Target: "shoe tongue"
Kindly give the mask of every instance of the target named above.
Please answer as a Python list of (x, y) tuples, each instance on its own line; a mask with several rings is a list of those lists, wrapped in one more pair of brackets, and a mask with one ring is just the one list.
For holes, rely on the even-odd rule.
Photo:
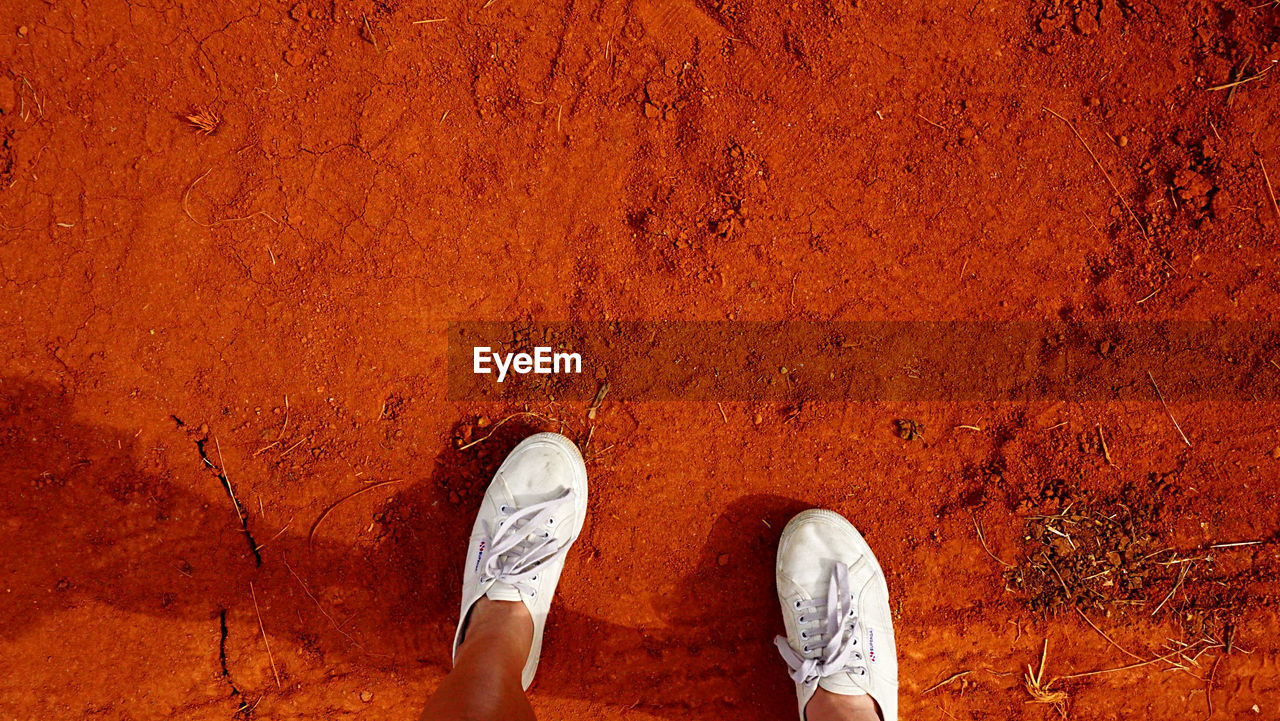
[(484, 595), (491, 600), (498, 601), (523, 601), (519, 592), (513, 585), (502, 582), (495, 582)]
[(848, 672), (840, 672), (820, 679), (818, 686), (832, 693), (842, 695), (867, 695), (867, 691), (860, 683), (859, 678)]

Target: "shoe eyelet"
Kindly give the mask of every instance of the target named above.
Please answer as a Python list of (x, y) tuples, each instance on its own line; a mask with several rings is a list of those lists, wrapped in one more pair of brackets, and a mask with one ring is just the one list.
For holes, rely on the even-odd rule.
[(505, 504), (501, 504), (499, 508), (500, 513), (506, 514), (510, 511), (510, 507)]
[(807, 633), (805, 631), (801, 631), (799, 634), (800, 638), (807, 641), (808, 639)]
[(796, 599), (794, 603), (794, 607), (798, 610), (799, 610), (801, 606), (801, 602), (800, 599)]
[(811, 650), (808, 645), (804, 645), (801, 650), (802, 654), (808, 654), (812, 651)]

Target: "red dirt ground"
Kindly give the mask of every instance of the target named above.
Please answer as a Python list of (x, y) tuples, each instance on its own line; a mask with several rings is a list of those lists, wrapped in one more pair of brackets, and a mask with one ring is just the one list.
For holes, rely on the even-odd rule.
[[(1280, 7), (1263, 0), (1050, 3), (709, 0), (421, 2), (9, 2), (0, 7), (0, 329), (0, 574), (0, 716), (18, 719), (410, 719), (447, 669), (465, 536), (482, 488), (506, 449), (533, 428), (557, 428), (590, 445), (591, 517), (564, 574), (533, 699), (542, 719), (793, 719), (792, 689), (769, 641), (781, 626), (770, 583), (774, 542), (789, 513), (813, 504), (839, 509), (864, 530), (888, 572), (898, 632), (904, 719), (1280, 718), (1280, 641), (1276, 634), (1279, 443), (1275, 403), (1170, 403), (1192, 446), (1184, 445), (1159, 403), (723, 403), (606, 403), (590, 421), (583, 403), (534, 404), (558, 423), (508, 423), (482, 444), (458, 447), (519, 405), (445, 400), (445, 326), (451, 320), (1278, 319), (1277, 213), (1262, 168), (1280, 181), (1275, 74), (1218, 91), (1210, 88), (1266, 72), (1280, 56)], [(1086, 609), (1098, 632), (1066, 606), (1038, 609), (978, 543), (979, 523), (994, 556), (1018, 564), (1037, 552), (1022, 516), (1070, 499), (1133, 500), (1154, 511), (1157, 544), (1205, 560), (1156, 616), (1150, 604)], [(1021, 676), (1049, 641), (1045, 680), (1152, 659), (1197, 633), (1231, 642), (1173, 670), (1167, 661), (1056, 682), (1066, 706), (1031, 704)], [(258, 565), (219, 475), (225, 470), (261, 559)], [(902, 417), (924, 424), (925, 438), (906, 442), (894, 429)], [(208, 135), (183, 117), (203, 110), (218, 120)], [(1091, 439), (1103, 426), (1111, 464)]]

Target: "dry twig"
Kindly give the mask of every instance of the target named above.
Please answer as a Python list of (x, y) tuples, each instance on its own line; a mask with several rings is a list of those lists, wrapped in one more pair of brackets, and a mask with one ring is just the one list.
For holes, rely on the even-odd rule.
[(472, 441), (458, 448), (459, 451), (466, 450), (492, 437), (502, 425), (514, 418), (524, 416), (531, 416), (550, 421), (551, 419), (541, 414), (530, 411), (521, 411), (507, 416), (494, 425), (486, 435)]
[(1259, 80), (1267, 75), (1269, 68), (1246, 78), (1245, 78), (1222, 84), (1205, 88), (1209, 91), (1217, 91), (1230, 89), (1252, 82)]
[(1273, 188), (1261, 153), (1258, 153), (1258, 159), (1260, 167), (1262, 173), (1269, 198), (1275, 215), (1280, 221), (1280, 205), (1278, 205), (1275, 193)]
[(269, 659), (278, 690), (282, 687), (276, 664), (270, 648), (268, 639), (254, 590), (253, 583), (250, 582), (251, 597), (253, 602), (258, 621), (260, 626), (260, 630)]
[(362, 494), (377, 488), (402, 482), (400, 478), (372, 484), (357, 490), (337, 500), (323, 511), (313, 524), (310, 530), (308, 538), (309, 547), (313, 542), (315, 534), (322, 521), (337, 507), (343, 503)]
[(220, 219), (209, 223), (205, 223), (195, 218), (189, 208), (189, 195), (198, 183), (202, 181), (212, 171), (211, 167), (191, 182), (183, 193), (181, 204), (185, 214), (194, 222), (202, 227), (211, 228), (226, 223), (248, 220), (261, 215), (279, 226), (279, 222), (265, 211), (260, 210), (246, 216)]
[(1169, 409), (1161, 391), (1158, 387), (1150, 371), (1148, 371), (1148, 377), (1155, 390), (1156, 394), (1168, 416), (1173, 423), (1185, 445), (1191, 447), (1192, 445)]
[(1099, 169), (1117, 197), (1125, 210), (1139, 228), (1145, 238), (1149, 238), (1147, 230), (1130, 207), (1105, 169), (1084, 139), (1076, 129), (1074, 125), (1063, 116), (1045, 105), (1045, 110), (1059, 119), (1069, 128), (1080, 142), (1095, 164)]
[(974, 525), (976, 533), (982, 547), (989, 557), (996, 561), (1006, 568), (1013, 568), (1012, 564), (1007, 563), (995, 555), (989, 548), (985, 540), (985, 536), (976, 516), (971, 513), (971, 519)]
[(971, 670), (965, 670), (953, 674), (945, 679), (933, 685), (927, 689), (921, 692), (921, 695), (927, 694), (937, 689), (947, 685), (971, 673)]

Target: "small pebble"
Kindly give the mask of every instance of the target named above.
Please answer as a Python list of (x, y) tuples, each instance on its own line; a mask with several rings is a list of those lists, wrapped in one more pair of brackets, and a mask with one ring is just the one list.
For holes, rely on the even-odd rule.
[(365, 703), (370, 703), (373, 698), (373, 692), (366, 690), (360, 692), (360, 697), (361, 701)]
[(1280, 460), (1280, 446), (1276, 446), (1276, 447), (1272, 449), (1271, 454), (1272, 458), (1275, 459)]
[(762, 415), (759, 412), (754, 415), (753, 421), (755, 425), (759, 425), (762, 423), (763, 419)]
[(1124, 135), (1120, 135), (1117, 139), (1117, 145), (1120, 147), (1125, 147), (1129, 144), (1129, 139)]

